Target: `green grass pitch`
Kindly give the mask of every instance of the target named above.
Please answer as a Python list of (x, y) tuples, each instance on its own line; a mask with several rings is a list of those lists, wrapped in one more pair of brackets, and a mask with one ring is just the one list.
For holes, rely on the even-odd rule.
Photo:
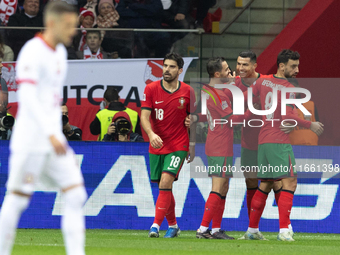
[[(276, 240), (277, 233), (262, 233), (270, 241), (220, 240), (208, 240), (196, 239), (194, 231), (182, 231), (180, 237), (172, 239), (163, 239), (165, 232), (161, 231), (160, 238), (147, 238), (148, 231), (124, 230), (87, 230), (86, 237), (86, 255), (97, 255), (144, 254), (166, 255), (171, 254), (177, 255), (186, 254), (204, 255), (211, 254), (226, 254), (235, 255), (239, 254), (252, 255), (269, 255), (288, 254), (286, 255), (303, 254), (314, 255), (327, 254), (325, 255), (339, 254), (340, 250), (340, 235), (334, 234), (320, 234), (296, 233), (294, 237), (296, 241), (291, 243), (285, 242), (280, 242)], [(65, 254), (61, 232), (60, 230), (19, 229), (12, 254), (17, 255), (29, 254), (36, 255), (54, 255)], [(243, 233), (238, 232), (227, 232), (232, 236), (239, 238)]]

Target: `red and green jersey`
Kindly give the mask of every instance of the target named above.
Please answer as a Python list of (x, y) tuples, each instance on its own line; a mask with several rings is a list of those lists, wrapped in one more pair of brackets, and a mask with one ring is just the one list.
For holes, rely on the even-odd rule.
[[(244, 148), (251, 150), (257, 150), (258, 148), (258, 139), (261, 127), (251, 127), (247, 125), (246, 125), (242, 127), (241, 142), (241, 146)], [(241, 92), (243, 92), (247, 91), (248, 87), (251, 87), (249, 85), (245, 84), (243, 80), (238, 75), (235, 80), (235, 85), (243, 91)], [(258, 117), (257, 116), (256, 118), (254, 114), (251, 119), (262, 119)], [(253, 125), (259, 125), (259, 122), (254, 122)], [(259, 74), (257, 78), (263, 77), (263, 75)]]
[(160, 149), (156, 149), (149, 145), (149, 152), (153, 154), (168, 154), (177, 151), (188, 151), (189, 143), (189, 138), (187, 129), (184, 123), (186, 116), (190, 113), (196, 111), (196, 102), (194, 90), (188, 85), (182, 82), (179, 82), (179, 86), (177, 90), (171, 93), (163, 88), (163, 79), (149, 84), (145, 87), (144, 94), (144, 98), (142, 102), (142, 109), (146, 109), (151, 111), (151, 115), (150, 119), (153, 132), (159, 136), (163, 140), (163, 145)]
[[(295, 116), (292, 115), (294, 106), (290, 107), (291, 114), (288, 110), (286, 116), (282, 116), (281, 111), (281, 92), (282, 88), (287, 87), (294, 87), (287, 79), (283, 78), (276, 77), (275, 75), (266, 75), (268, 76), (263, 76), (254, 82), (252, 86), (253, 91), (253, 95), (256, 97), (260, 96), (261, 105), (261, 109), (264, 110), (270, 109), (272, 105), (273, 93), (273, 88), (277, 88), (277, 100), (278, 104), (274, 113), (267, 115), (263, 115), (262, 118), (264, 124), (261, 129), (259, 136), (259, 144), (270, 143), (290, 143), (289, 134), (286, 134), (280, 130), (281, 121), (288, 118), (287, 117), (298, 120), (299, 125), (309, 128), (311, 122), (303, 121), (295, 115)], [(290, 92), (289, 96), (287, 93), (287, 98), (295, 98), (295, 94)]]
[[(202, 93), (206, 93), (204, 90), (208, 91), (213, 95), (214, 99), (207, 94), (207, 119), (209, 126), (206, 142), (205, 148), (205, 152), (207, 156), (226, 157), (233, 156), (233, 130), (229, 124), (218, 124), (214, 125), (214, 120), (227, 119), (232, 115), (231, 103), (227, 95), (221, 90), (212, 88), (213, 87), (204, 85)], [(220, 97), (221, 101), (219, 101), (218, 96)]]

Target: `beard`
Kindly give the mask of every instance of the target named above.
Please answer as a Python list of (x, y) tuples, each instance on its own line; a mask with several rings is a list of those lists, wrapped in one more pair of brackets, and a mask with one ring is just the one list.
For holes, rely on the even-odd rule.
[(163, 78), (165, 81), (170, 83), (171, 82), (175, 80), (176, 78), (177, 77), (170, 75), (172, 74), (167, 74), (170, 76), (165, 76), (163, 73)]

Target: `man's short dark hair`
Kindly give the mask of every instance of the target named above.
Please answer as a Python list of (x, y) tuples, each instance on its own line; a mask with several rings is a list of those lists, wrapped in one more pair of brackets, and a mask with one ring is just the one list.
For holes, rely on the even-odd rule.
[(182, 57), (179, 54), (175, 53), (168, 53), (165, 57), (163, 61), (164, 64), (165, 60), (174, 60), (177, 64), (179, 69), (182, 69), (184, 65), (184, 61)]
[(210, 78), (213, 78), (216, 71), (217, 72), (221, 72), (222, 70), (222, 63), (226, 61), (225, 58), (221, 57), (213, 57), (208, 60), (207, 67), (207, 71), (209, 75)]
[(119, 101), (117, 100), (119, 100), (119, 96), (117, 90), (113, 88), (107, 88), (104, 94), (104, 98), (109, 102)]
[(279, 67), (279, 64), (282, 63), (287, 64), (290, 59), (293, 60), (299, 60), (300, 56), (300, 55), (297, 51), (293, 51), (289, 49), (284, 49), (278, 54), (277, 61), (277, 67)]
[(100, 40), (101, 38), (101, 34), (100, 30), (91, 30), (87, 31), (86, 35), (86, 39), (88, 35), (91, 34), (97, 34)]
[(250, 58), (250, 60), (252, 63), (256, 63), (257, 62), (257, 58), (256, 54), (252, 51), (248, 50), (249, 51), (243, 51), (239, 53), (239, 57), (246, 58)]

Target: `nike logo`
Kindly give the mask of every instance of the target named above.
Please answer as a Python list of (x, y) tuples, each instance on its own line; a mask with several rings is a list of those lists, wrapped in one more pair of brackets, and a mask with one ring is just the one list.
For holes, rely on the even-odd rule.
[(169, 168), (168, 166), (167, 170), (177, 170), (173, 168)]
[(165, 210), (167, 208), (162, 208), (158, 207), (159, 210)]
[(155, 104), (159, 104), (165, 102), (163, 101), (155, 101)]

